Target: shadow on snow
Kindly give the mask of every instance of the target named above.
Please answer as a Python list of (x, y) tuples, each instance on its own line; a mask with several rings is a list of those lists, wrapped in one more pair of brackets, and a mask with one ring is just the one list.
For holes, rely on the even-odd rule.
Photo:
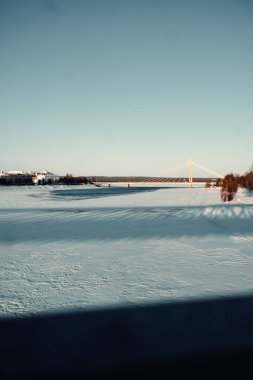
[(0, 213), (0, 242), (7, 243), (30, 242), (34, 241), (43, 242), (64, 240), (69, 241), (134, 239), (175, 238), (184, 236), (195, 237), (203, 237), (209, 235), (224, 235), (253, 234), (253, 205), (241, 205), (224, 204), (220, 205), (201, 206), (145, 207), (83, 208), (31, 209), (2, 209)]

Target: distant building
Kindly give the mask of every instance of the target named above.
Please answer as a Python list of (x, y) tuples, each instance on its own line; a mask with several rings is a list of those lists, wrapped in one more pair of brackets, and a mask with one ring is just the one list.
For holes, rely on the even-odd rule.
[(26, 185), (33, 185), (33, 175), (29, 174), (7, 174), (6, 176), (2, 177), (5, 181), (6, 183), (4, 184), (9, 185), (19, 186)]
[(0, 184), (3, 185), (33, 185), (55, 183), (59, 181), (59, 176), (45, 170), (40, 172), (34, 171), (12, 170), (7, 172), (1, 171), (0, 172)]
[(51, 183), (55, 183), (59, 181), (59, 176), (47, 171), (44, 171), (40, 172), (34, 172), (33, 175), (34, 175), (33, 182), (35, 185), (38, 184)]
[(22, 175), (27, 174), (30, 172), (18, 170), (11, 170), (13, 171), (8, 171), (8, 174), (11, 175)]

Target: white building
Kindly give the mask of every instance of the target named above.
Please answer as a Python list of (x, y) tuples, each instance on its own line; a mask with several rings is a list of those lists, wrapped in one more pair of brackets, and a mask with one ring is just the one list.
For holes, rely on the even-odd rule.
[(32, 171), (16, 170), (12, 170), (7, 172), (1, 171), (0, 172), (0, 177), (5, 177), (7, 176), (12, 177), (16, 176), (29, 175), (33, 176), (32, 182), (35, 184), (41, 184), (50, 182), (53, 183), (58, 181), (59, 180), (59, 176), (52, 173), (46, 170), (42, 171)]
[(53, 183), (58, 181), (59, 180), (59, 176), (47, 171), (43, 171), (41, 172), (35, 172), (31, 173), (34, 175), (33, 183), (35, 184), (39, 184), (51, 182)]
[(13, 171), (8, 171), (8, 174), (11, 175), (17, 175), (21, 174), (22, 175), (27, 174), (31, 174), (29, 172), (20, 170), (11, 170)]

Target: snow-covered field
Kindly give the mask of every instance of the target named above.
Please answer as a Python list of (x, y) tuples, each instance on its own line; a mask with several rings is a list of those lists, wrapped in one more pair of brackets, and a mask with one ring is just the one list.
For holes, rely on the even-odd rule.
[(253, 197), (247, 196), (241, 191), (232, 203), (221, 203), (219, 189), (205, 189), (202, 184), (190, 189), (185, 187), (142, 189), (106, 189), (89, 186), (52, 188), (48, 187), (25, 187), (0, 188), (0, 316), (18, 316), (65, 309), (88, 309), (110, 305), (131, 304), (215, 296), (249, 292), (253, 291)]

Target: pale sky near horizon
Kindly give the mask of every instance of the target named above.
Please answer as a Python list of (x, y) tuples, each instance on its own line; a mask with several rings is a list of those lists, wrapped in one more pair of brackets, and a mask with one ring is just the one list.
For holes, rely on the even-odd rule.
[[(187, 165), (182, 172), (182, 164), (191, 158), (198, 163), (222, 174), (232, 172), (243, 174), (253, 163), (253, 2), (249, 0), (90, 0), (0, 0), (0, 119), (1, 139), (0, 170), (28, 169), (37, 170), (49, 170), (59, 174), (71, 173), (75, 175), (135, 175), (162, 176), (187, 175)], [(196, 171), (193, 175), (207, 174)]]

